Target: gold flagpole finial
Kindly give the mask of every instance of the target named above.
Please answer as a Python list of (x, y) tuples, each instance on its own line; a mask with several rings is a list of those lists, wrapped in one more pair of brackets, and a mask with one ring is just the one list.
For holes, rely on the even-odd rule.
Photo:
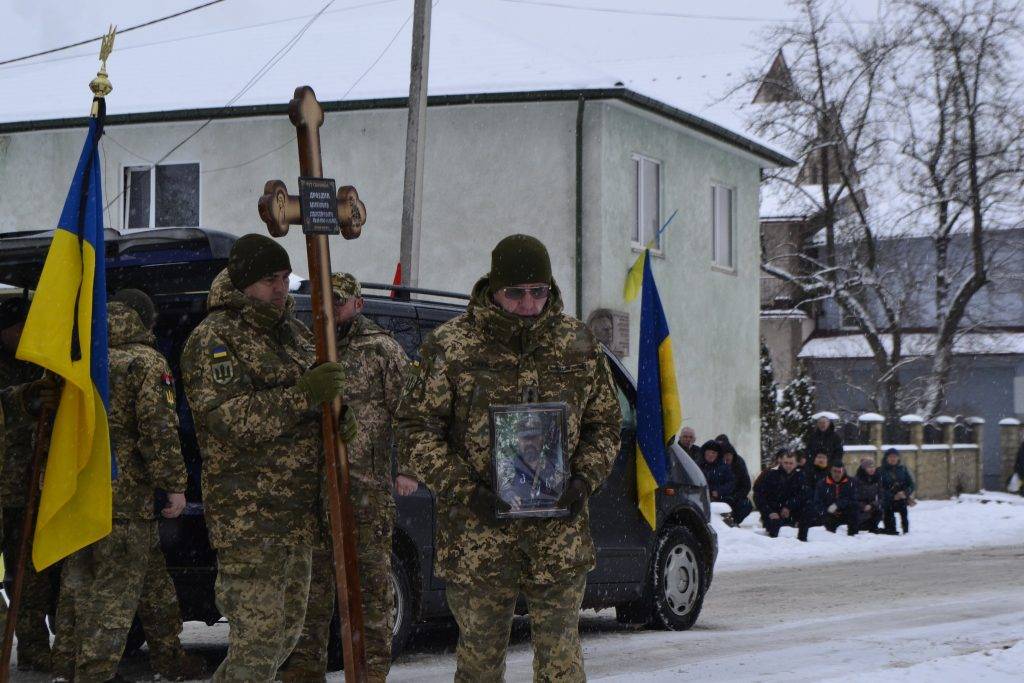
[[(116, 26), (110, 25), (108, 32), (102, 39), (100, 53), (101, 66), (96, 76), (90, 83), (90, 88), (96, 98), (103, 98), (113, 90), (106, 69), (106, 61), (112, 51), (116, 32)], [(96, 104), (94, 104), (94, 116), (96, 112)]]

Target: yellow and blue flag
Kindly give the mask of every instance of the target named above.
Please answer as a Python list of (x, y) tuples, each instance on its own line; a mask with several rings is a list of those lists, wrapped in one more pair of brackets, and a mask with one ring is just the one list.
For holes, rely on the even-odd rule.
[(637, 415), (637, 446), (636, 469), (638, 508), (652, 528), (656, 528), (655, 496), (657, 489), (667, 481), (669, 466), (668, 443), (681, 427), (681, 414), (670, 335), (667, 322), (651, 268), (649, 250), (644, 252), (638, 364)]
[(107, 417), (108, 399), (108, 352), (102, 192), (98, 143), (103, 131), (103, 100), (99, 100), (98, 115), (90, 119), (87, 138), (47, 255), (17, 351), (17, 357), (46, 368), (65, 379), (53, 427), (34, 537), (33, 562), (38, 571), (107, 535), (111, 529), (112, 497), (112, 457)]

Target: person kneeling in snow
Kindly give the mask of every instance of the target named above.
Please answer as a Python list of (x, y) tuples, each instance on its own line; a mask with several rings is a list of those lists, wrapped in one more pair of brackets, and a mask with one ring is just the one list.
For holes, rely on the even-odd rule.
[(724, 499), (731, 507), (733, 522), (738, 525), (754, 510), (749, 498), (752, 486), (749, 471), (743, 458), (738, 454), (726, 435), (722, 434), (715, 438), (722, 445), (722, 459), (730, 468), (733, 474), (735, 482), (735, 487), (731, 495)]
[(878, 534), (878, 527), (882, 517), (881, 502), (881, 475), (877, 468), (874, 459), (868, 457), (861, 459), (861, 464), (856, 474), (856, 496), (859, 508), (860, 530)]
[(815, 496), (816, 505), (822, 517), (823, 524), (829, 532), (834, 533), (840, 525), (846, 524), (848, 535), (853, 536), (857, 534), (859, 526), (859, 508), (856, 496), (856, 483), (846, 475), (845, 468), (842, 462), (838, 460), (832, 463), (829, 475), (817, 485)]
[[(759, 477), (754, 489), (754, 498), (764, 526), (770, 537), (777, 538), (781, 526), (797, 526), (804, 517), (805, 498), (802, 475), (797, 471), (795, 454), (784, 451), (779, 460), (779, 467), (767, 470)], [(806, 535), (806, 526), (800, 528)]]
[(709, 497), (712, 502), (724, 502), (730, 498), (735, 488), (735, 478), (731, 469), (721, 457), (722, 447), (718, 441), (710, 440), (701, 445), (702, 458), (699, 464), (707, 482)]
[(903, 534), (909, 533), (908, 507), (916, 504), (912, 497), (916, 487), (914, 480), (908, 469), (901, 462), (899, 451), (894, 448), (889, 448), (885, 454), (885, 462), (882, 467), (881, 476), (882, 499), (884, 514), (884, 533), (896, 536), (895, 513), (899, 512)]

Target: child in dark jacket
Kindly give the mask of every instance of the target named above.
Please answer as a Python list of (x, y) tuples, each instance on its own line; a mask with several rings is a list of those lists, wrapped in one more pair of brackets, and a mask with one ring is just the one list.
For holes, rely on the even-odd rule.
[(916, 487), (914, 480), (908, 469), (901, 462), (899, 451), (893, 447), (885, 452), (885, 462), (881, 469), (881, 491), (884, 516), (884, 533), (896, 535), (895, 514), (899, 513), (901, 520), (901, 526), (904, 534), (909, 533), (908, 506), (914, 504), (912, 497)]
[(823, 524), (828, 531), (834, 533), (841, 524), (846, 524), (848, 535), (853, 536), (857, 534), (859, 527), (859, 512), (856, 494), (856, 483), (847, 476), (842, 461), (836, 461), (831, 466), (829, 475), (821, 482), (817, 486), (815, 497), (817, 507), (822, 517)]

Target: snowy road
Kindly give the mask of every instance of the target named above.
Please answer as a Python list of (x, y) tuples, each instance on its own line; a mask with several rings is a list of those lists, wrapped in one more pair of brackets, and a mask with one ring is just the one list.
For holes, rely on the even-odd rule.
[[(595, 680), (631, 681), (642, 675), (645, 682), (679, 680), (682, 675), (693, 680), (811, 681), (867, 673), (876, 681), (880, 672), (899, 674), (912, 664), (1015, 645), (1024, 635), (1024, 547), (1004, 547), (965, 551), (944, 551), (871, 562), (847, 562), (718, 574), (697, 626), (687, 633), (632, 632), (616, 623), (611, 612), (586, 613), (581, 621), (588, 677)], [(455, 632), (444, 631), (396, 664), (389, 681), (451, 680), (453, 657), (438, 652), (454, 647)], [(509, 656), (508, 681), (529, 680), (532, 661), (523, 624), (517, 624), (514, 646)], [(1017, 652), (1017, 674), (1024, 653)]]

